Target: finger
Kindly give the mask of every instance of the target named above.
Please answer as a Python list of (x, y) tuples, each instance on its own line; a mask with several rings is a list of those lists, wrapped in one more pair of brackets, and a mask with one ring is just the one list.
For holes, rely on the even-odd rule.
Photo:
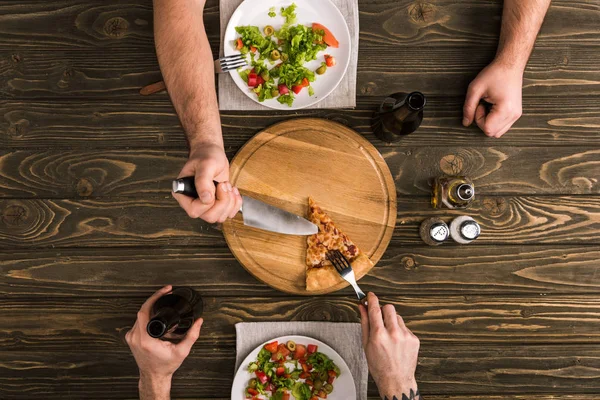
[(227, 182), (221, 182), (217, 187), (216, 200), (213, 206), (200, 217), (210, 223), (214, 223), (218, 222), (222, 215), (228, 212), (227, 206), (228, 207), (231, 195), (234, 192), (229, 192), (227, 186)]
[(366, 307), (361, 304), (359, 306), (359, 311), (361, 316), (361, 320), (362, 342), (364, 348), (367, 345), (369, 336), (369, 319)]
[(397, 315), (398, 326), (402, 329), (407, 329), (405, 323), (403, 319), (400, 315)]
[(204, 322), (202, 318), (198, 318), (193, 324), (190, 328), (181, 342), (176, 345), (177, 348), (179, 348), (187, 354), (195, 342), (196, 342), (200, 335), (201, 327)]
[(493, 136), (491, 137), (498, 138), (499, 138), (507, 132), (512, 126), (514, 122), (512, 121), (508, 121), (508, 123), (502, 128)]
[(463, 125), (468, 127), (472, 123), (475, 116), (476, 109), (478, 108), (478, 104), (484, 93), (484, 89), (480, 86), (472, 82), (469, 86), (463, 108)]
[(216, 162), (209, 160), (201, 162), (196, 168), (195, 173), (195, 183), (200, 203), (204, 205), (212, 205), (215, 200), (216, 190), (214, 180), (217, 174)]
[(199, 199), (195, 199), (182, 194), (172, 193), (173, 196), (177, 201), (179, 203), (180, 207), (184, 209), (190, 218), (198, 218), (202, 216), (206, 211), (210, 209), (210, 205), (206, 205), (202, 203)]
[(232, 212), (233, 207), (234, 209), (236, 199), (235, 194), (233, 191), (233, 188), (230, 182), (226, 182), (226, 186), (228, 194), (227, 206), (225, 208), (221, 216), (219, 217), (218, 222), (221, 223), (225, 222), (229, 216)]
[(493, 137), (501, 131), (506, 125), (509, 120), (510, 114), (500, 106), (494, 105), (485, 119), (482, 129), (484, 133), (488, 136)]
[(484, 105), (480, 103), (477, 107), (475, 116), (475, 120), (478, 127), (482, 130), (485, 123), (486, 115), (486, 109)]
[(393, 331), (399, 329), (398, 319), (394, 305), (388, 304), (382, 308), (382, 312), (385, 326), (388, 331)]
[(240, 193), (237, 187), (233, 187), (233, 192), (235, 196), (235, 200), (234, 205), (229, 216), (229, 218), (233, 218), (236, 216), (240, 209), (242, 205), (243, 201)]
[(153, 305), (159, 298), (168, 293), (172, 290), (172, 286), (168, 285), (155, 292), (152, 296), (147, 299), (141, 307), (138, 313), (138, 318), (135, 324), (139, 323), (142, 327), (146, 326), (148, 322), (150, 317), (150, 313)]
[(379, 301), (377, 297), (374, 293), (370, 292), (367, 297), (368, 301), (368, 310), (369, 324), (370, 330), (375, 330), (380, 328), (384, 328), (384, 326), (381, 309), (379, 303)]

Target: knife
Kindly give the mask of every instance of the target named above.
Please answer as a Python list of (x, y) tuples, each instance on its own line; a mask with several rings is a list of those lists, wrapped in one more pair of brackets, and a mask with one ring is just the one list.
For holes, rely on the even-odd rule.
[[(292, 235), (311, 235), (318, 232), (318, 227), (306, 219), (248, 196), (242, 195), (243, 204), (239, 212), (242, 212), (244, 225), (273, 232)], [(172, 186), (173, 192), (185, 195), (194, 198), (198, 198), (198, 194), (196, 190), (194, 177), (183, 177), (173, 181)], [(214, 182), (216, 186), (219, 182)]]

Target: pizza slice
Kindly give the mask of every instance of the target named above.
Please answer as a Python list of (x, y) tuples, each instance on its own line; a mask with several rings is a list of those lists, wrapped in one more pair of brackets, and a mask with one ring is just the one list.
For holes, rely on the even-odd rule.
[(309, 204), (308, 219), (313, 223), (319, 227), (319, 232), (308, 237), (307, 242), (308, 245), (306, 259), (307, 270), (306, 277), (306, 291), (317, 291), (326, 289), (344, 281), (327, 258), (327, 251), (338, 250), (350, 261), (357, 279), (366, 274), (373, 265), (371, 261), (348, 237), (336, 227), (330, 217), (317, 205), (313, 199), (309, 197)]

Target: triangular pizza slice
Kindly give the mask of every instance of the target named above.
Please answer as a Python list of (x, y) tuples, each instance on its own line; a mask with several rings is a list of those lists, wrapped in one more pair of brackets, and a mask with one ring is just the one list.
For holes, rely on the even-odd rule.
[(316, 234), (309, 236), (307, 240), (308, 245), (306, 259), (307, 270), (306, 279), (306, 291), (318, 291), (326, 289), (343, 281), (343, 280), (327, 258), (327, 251), (339, 250), (351, 263), (357, 279), (365, 274), (373, 265), (369, 258), (351, 241), (349, 237), (337, 228), (330, 217), (317, 205), (313, 199), (309, 197), (309, 204), (308, 219), (313, 223), (318, 226), (319, 230)]

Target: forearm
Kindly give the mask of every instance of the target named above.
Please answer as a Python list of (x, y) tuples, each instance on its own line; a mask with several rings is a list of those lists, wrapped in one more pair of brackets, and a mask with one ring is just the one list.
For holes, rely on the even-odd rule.
[(159, 378), (146, 376), (141, 373), (139, 383), (139, 392), (140, 400), (170, 400), (171, 377)]
[(156, 49), (160, 67), (168, 92), (185, 131), (191, 148), (207, 143), (216, 144), (223, 147), (220, 118), (215, 88), (214, 66), (210, 47), (203, 23), (203, 11), (205, 0), (154, 0), (154, 25)]
[(496, 60), (512, 68), (524, 70), (534, 46), (535, 41), (544, 19), (546, 13), (550, 4), (551, 0), (504, 0), (502, 23), (500, 39), (496, 56)]

